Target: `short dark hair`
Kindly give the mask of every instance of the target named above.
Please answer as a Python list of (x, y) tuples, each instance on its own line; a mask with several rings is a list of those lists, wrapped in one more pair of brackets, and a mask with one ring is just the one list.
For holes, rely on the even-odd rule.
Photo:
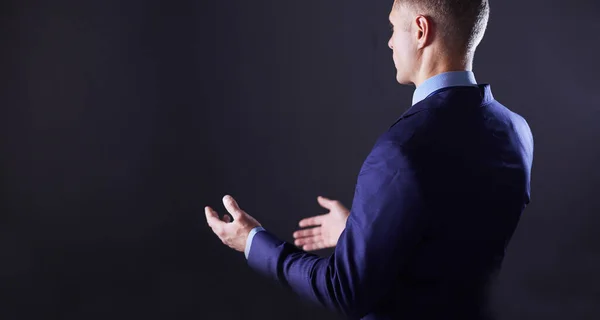
[(455, 45), (458, 50), (465, 50), (465, 54), (473, 52), (483, 38), (489, 17), (489, 0), (394, 0), (394, 7), (405, 5), (411, 6), (421, 14), (431, 17), (441, 31), (442, 36), (448, 39), (451, 44)]

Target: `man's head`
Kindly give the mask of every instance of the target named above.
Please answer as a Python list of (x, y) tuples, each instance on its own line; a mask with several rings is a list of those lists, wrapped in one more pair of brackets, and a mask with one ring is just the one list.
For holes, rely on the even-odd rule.
[(393, 50), (393, 57), (397, 72), (397, 82), (404, 84), (414, 83), (418, 85), (430, 76), (447, 71), (470, 70), (475, 50), (483, 37), (486, 28), (489, 15), (489, 5), (488, 0), (395, 0), (389, 18), (394, 31), (387, 45)]

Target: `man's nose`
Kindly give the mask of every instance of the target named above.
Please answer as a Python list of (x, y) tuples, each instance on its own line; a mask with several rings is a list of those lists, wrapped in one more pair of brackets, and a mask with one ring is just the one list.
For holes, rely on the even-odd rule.
[(392, 38), (390, 38), (388, 42), (388, 47), (393, 50), (392, 42)]

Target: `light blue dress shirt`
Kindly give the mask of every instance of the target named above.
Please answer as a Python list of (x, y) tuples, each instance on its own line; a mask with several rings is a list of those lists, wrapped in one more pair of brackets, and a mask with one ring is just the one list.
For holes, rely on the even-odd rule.
[(266, 230), (262, 227), (254, 227), (250, 232), (248, 236), (245, 248), (245, 251), (244, 251), (246, 259), (248, 258), (249, 251), (251, 246), (251, 243), (255, 234), (258, 232)]
[(414, 105), (428, 97), (429, 95), (437, 90), (448, 87), (463, 86), (478, 86), (473, 72), (469, 71), (452, 71), (450, 72), (441, 73), (427, 79), (414, 91), (412, 103)]
[[(450, 72), (441, 73), (427, 79), (421, 85), (417, 87), (413, 95), (412, 106), (428, 97), (429, 95), (437, 90), (448, 87), (463, 86), (478, 86), (473, 71), (452, 71)], [(249, 253), (253, 239), (256, 233), (266, 230), (262, 227), (254, 227), (249, 234), (247, 240), (245, 250), (245, 257), (248, 258)]]

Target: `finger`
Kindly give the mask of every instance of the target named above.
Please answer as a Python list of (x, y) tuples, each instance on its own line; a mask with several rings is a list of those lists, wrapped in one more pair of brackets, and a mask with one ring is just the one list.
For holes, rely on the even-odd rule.
[(332, 209), (336, 201), (322, 196), (318, 196), (317, 199), (319, 204), (323, 207), (328, 209)]
[(223, 221), (227, 222), (225, 223), (230, 223), (231, 221), (231, 217), (229, 215), (225, 214), (223, 218)]
[(322, 249), (326, 247), (322, 241), (321, 242), (311, 243), (303, 246), (303, 250), (307, 251), (311, 251), (318, 250)]
[(205, 210), (205, 214), (207, 221), (207, 222), (211, 228), (213, 228), (221, 226), (224, 222), (219, 219), (218, 215), (213, 209), (206, 205)]
[(301, 227), (305, 227), (321, 225), (323, 220), (326, 215), (325, 213), (324, 215), (320, 215), (307, 218), (303, 219), (299, 221), (299, 226)]
[(307, 245), (312, 245), (323, 241), (323, 238), (320, 236), (316, 236), (314, 237), (308, 237), (296, 239), (294, 242), (295, 245), (301, 247)]
[(320, 227), (316, 227), (314, 228), (299, 230), (294, 232), (293, 235), (294, 238), (299, 238), (313, 236), (317, 236), (321, 234), (321, 229)]
[(238, 219), (242, 216), (243, 212), (242, 211), (233, 197), (229, 195), (225, 195), (223, 199), (224, 206), (234, 219)]

